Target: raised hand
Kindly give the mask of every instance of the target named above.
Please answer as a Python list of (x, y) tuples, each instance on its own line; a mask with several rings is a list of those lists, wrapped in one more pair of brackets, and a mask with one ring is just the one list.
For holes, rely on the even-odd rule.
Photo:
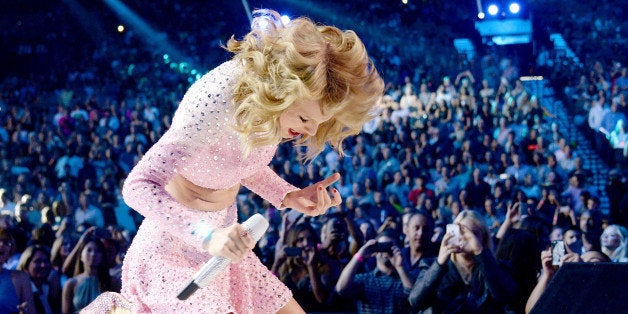
[(437, 259), (437, 262), (441, 265), (445, 265), (452, 253), (457, 253), (461, 252), (461, 249), (459, 245), (452, 244), (448, 244), (448, 242), (454, 235), (451, 233), (445, 233), (442, 240)]
[(397, 246), (393, 246), (392, 249), (392, 255), (390, 259), (390, 260), (392, 264), (395, 269), (403, 268), (403, 257), (401, 253), (401, 251)]
[(317, 216), (325, 213), (331, 207), (341, 205), (342, 199), (339, 193), (335, 188), (331, 188), (331, 192), (332, 196), (331, 198), (328, 190), (329, 186), (333, 184), (340, 179), (340, 175), (336, 173), (320, 181), (305, 188), (287, 193), (283, 201), (283, 205), (298, 211), (309, 216)]

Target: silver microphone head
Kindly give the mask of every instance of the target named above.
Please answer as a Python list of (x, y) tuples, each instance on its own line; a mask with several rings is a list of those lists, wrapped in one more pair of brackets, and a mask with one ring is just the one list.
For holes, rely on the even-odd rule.
[(247, 232), (255, 241), (259, 241), (268, 228), (270, 223), (260, 214), (256, 213), (241, 224)]

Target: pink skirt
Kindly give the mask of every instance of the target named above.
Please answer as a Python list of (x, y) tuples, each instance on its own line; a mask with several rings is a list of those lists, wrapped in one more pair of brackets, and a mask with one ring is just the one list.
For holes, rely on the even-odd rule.
[[(90, 313), (108, 313), (114, 305), (120, 310), (127, 310), (134, 313), (275, 313), (285, 305), (292, 297), (291, 291), (266, 268), (252, 251), (238, 263), (232, 264), (223, 272), (217, 276), (209, 286), (199, 289), (185, 301), (177, 300), (177, 295), (191, 281), (193, 276), (212, 256), (206, 252), (202, 252), (174, 237), (162, 228), (168, 228), (145, 218), (126, 255), (122, 268), (122, 295), (106, 292), (81, 312)], [(199, 211), (199, 219), (211, 220), (215, 226), (225, 227), (237, 222), (237, 210), (235, 204), (224, 210), (212, 212)]]

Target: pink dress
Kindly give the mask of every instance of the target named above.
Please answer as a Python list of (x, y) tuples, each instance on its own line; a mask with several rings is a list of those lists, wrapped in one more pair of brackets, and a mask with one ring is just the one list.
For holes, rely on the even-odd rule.
[(174, 116), (172, 126), (132, 170), (125, 182), (123, 192), (125, 202), (144, 216), (144, 220), (126, 255), (122, 269), (122, 296), (110, 293), (102, 295), (84, 312), (106, 312), (113, 303), (125, 309), (140, 313), (152, 312), (161, 313), (275, 313), (291, 299), (292, 292), (272, 274), (253, 253), (249, 253), (240, 263), (232, 264), (207, 287), (200, 289), (185, 301), (177, 300), (177, 294), (189, 283), (195, 272), (212, 257), (201, 246), (209, 228), (230, 226), (237, 221), (237, 209), (235, 203), (223, 210), (212, 212), (191, 209), (179, 203), (165, 190), (165, 186), (175, 175), (180, 174), (198, 186), (214, 189), (225, 189), (240, 183), (279, 208), (285, 194), (297, 188), (282, 180), (268, 165), (276, 152), (276, 145), (255, 149), (245, 158), (238, 135), (229, 127), (233, 121), (232, 87), (235, 79), (242, 71), (235, 61), (228, 61), (205, 75), (188, 89)]

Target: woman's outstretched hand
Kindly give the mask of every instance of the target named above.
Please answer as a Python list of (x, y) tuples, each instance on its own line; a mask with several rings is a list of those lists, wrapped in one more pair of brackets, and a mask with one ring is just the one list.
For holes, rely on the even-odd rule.
[[(331, 207), (341, 205), (342, 199), (338, 191), (334, 188), (332, 188), (328, 191), (329, 186), (333, 184), (340, 179), (340, 175), (336, 173), (320, 181), (305, 188), (287, 193), (283, 201), (283, 205), (289, 208), (291, 208), (309, 216), (317, 216), (325, 213)], [(329, 192), (331, 192), (331, 197)]]

